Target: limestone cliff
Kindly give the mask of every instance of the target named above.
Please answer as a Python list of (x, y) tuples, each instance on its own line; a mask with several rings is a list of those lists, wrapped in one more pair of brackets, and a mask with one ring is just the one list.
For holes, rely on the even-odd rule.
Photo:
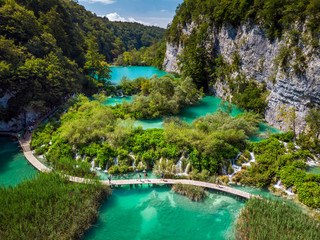
[[(293, 27), (302, 37), (297, 41), (292, 34), (287, 33), (283, 35), (281, 39), (269, 40), (263, 28), (248, 21), (236, 27), (229, 25), (224, 25), (220, 28), (211, 27), (207, 29), (206, 47), (207, 51), (211, 54), (210, 58), (217, 58), (220, 54), (230, 65), (232, 62), (232, 55), (236, 52), (241, 57), (241, 62), (238, 70), (232, 73), (233, 77), (241, 74), (260, 83), (266, 83), (268, 92), (267, 102), (267, 106), (265, 110), (265, 119), (269, 124), (279, 128), (286, 128), (285, 124), (276, 118), (279, 112), (279, 107), (286, 106), (287, 108), (294, 107), (296, 112), (296, 132), (302, 132), (306, 126), (304, 119), (310, 107), (315, 106), (320, 106), (320, 50), (318, 46), (314, 47), (310, 42), (311, 38), (304, 24), (297, 24)], [(179, 56), (183, 51), (183, 44), (172, 43), (168, 42), (163, 68), (169, 72), (179, 72)], [(218, 97), (230, 100), (232, 96), (230, 92), (228, 84), (222, 79), (216, 79), (215, 83), (210, 85), (211, 91)], [(186, 39), (195, 27), (194, 23), (186, 26), (183, 32)]]

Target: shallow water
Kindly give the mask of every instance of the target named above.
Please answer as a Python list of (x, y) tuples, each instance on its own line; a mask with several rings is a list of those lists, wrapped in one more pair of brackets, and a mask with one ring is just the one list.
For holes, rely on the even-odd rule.
[(107, 98), (107, 100), (104, 104), (108, 106), (114, 106), (118, 104), (122, 104), (124, 102), (130, 102), (132, 101), (132, 97), (131, 96), (128, 96), (124, 97), (113, 97)]
[(125, 76), (131, 80), (132, 80), (139, 77), (145, 77), (149, 78), (153, 76), (154, 75), (158, 75), (158, 77), (161, 77), (167, 74), (167, 73), (158, 69), (154, 67), (136, 66), (130, 66), (126, 67), (110, 67), (111, 73), (111, 80), (110, 80), (112, 84), (119, 84), (122, 78)]
[[(131, 173), (122, 174), (118, 174), (112, 175), (112, 180), (118, 180), (133, 179), (137, 179), (138, 177), (138, 172), (129, 172)], [(98, 176), (99, 176), (101, 180), (108, 180), (108, 178), (109, 174), (105, 172), (103, 170), (101, 171), (96, 171), (97, 175)], [(147, 179), (158, 179), (159, 177), (155, 175), (154, 175), (152, 171), (147, 171)], [(142, 180), (144, 179), (144, 174), (145, 173), (141, 172), (140, 173)]]
[(309, 173), (320, 174), (320, 167), (316, 166), (309, 166), (306, 168), (306, 172)]
[(100, 210), (100, 214), (96, 223), (89, 230), (85, 235), (83, 239), (93, 239), (97, 240), (108, 239), (136, 240), (145, 239), (151, 240), (170, 239), (182, 239), (186, 240), (207, 239), (228, 239), (232, 232), (231, 226), (244, 204), (242, 200), (229, 196), (212, 193), (203, 202), (194, 202), (185, 197), (175, 193), (165, 186), (152, 187), (145, 186), (143, 187), (123, 188), (115, 189), (109, 199), (105, 201)]
[(14, 186), (20, 183), (25, 179), (34, 176), (37, 172), (28, 162), (25, 158), (23, 154), (20, 150), (21, 149), (17, 141), (13, 142), (11, 138), (7, 137), (0, 137), (0, 185), (8, 187), (9, 185)]

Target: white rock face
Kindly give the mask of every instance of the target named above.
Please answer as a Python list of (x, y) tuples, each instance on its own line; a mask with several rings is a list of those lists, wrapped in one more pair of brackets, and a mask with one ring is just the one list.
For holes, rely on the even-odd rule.
[[(265, 111), (265, 119), (271, 125), (286, 130), (283, 123), (277, 119), (278, 110), (279, 106), (295, 107), (296, 111), (296, 130), (298, 133), (303, 132), (306, 126), (304, 119), (308, 111), (308, 106), (313, 105), (320, 106), (320, 49), (313, 49), (309, 44), (305, 44), (300, 41), (298, 45), (302, 50), (303, 55), (306, 59), (306, 66), (305, 73), (301, 75), (295, 75), (292, 66), (296, 57), (294, 51), (292, 51), (292, 57), (289, 61), (289, 66), (285, 73), (275, 63), (275, 59), (278, 57), (280, 49), (284, 46), (289, 47), (288, 42), (289, 37), (285, 34), (281, 40), (277, 39), (272, 42), (268, 39), (263, 29), (259, 26), (247, 22), (236, 28), (229, 25), (225, 25), (219, 30), (215, 28), (209, 30), (209, 38), (207, 46), (208, 52), (214, 52), (214, 58), (221, 54), (228, 63), (232, 62), (231, 58), (235, 51), (241, 56), (241, 61), (240, 72), (245, 74), (248, 78), (252, 78), (259, 82), (263, 82), (267, 84), (267, 88), (269, 92), (268, 100), (268, 104)], [(183, 50), (183, 46), (168, 43), (166, 55), (163, 67), (165, 71), (174, 72), (179, 72), (178, 57)], [(211, 89), (215, 96), (229, 100), (232, 98), (228, 86), (225, 82), (217, 82)], [(299, 29), (303, 36), (308, 36), (305, 27), (302, 23), (301, 26), (295, 26)], [(187, 28), (187, 35), (191, 34), (189, 30), (195, 26), (191, 24)]]
[(180, 71), (178, 67), (178, 55), (182, 53), (181, 52), (183, 48), (182, 46), (178, 46), (172, 45), (169, 43), (167, 43), (166, 52), (163, 67), (166, 71), (166, 72), (175, 73), (180, 73)]

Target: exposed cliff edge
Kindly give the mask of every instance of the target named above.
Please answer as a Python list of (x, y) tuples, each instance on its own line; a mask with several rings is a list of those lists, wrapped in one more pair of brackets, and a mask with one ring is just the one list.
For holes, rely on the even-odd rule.
[[(292, 32), (285, 33), (280, 39), (276, 38), (271, 42), (262, 27), (249, 21), (247, 21), (236, 27), (226, 24), (220, 28), (212, 27), (207, 28), (205, 40), (205, 48), (210, 58), (216, 59), (220, 54), (228, 65), (232, 65), (234, 53), (239, 57), (239, 66), (236, 70), (230, 71), (229, 77), (218, 77), (213, 81), (208, 79), (210, 90), (218, 97), (231, 100), (232, 95), (228, 81), (233, 80), (241, 74), (247, 79), (252, 79), (260, 84), (265, 82), (267, 91), (266, 101), (267, 103), (264, 114), (267, 122), (273, 126), (284, 129), (288, 128), (281, 120), (277, 119), (279, 112), (279, 107), (295, 108), (296, 120), (296, 131), (299, 133), (304, 131), (306, 124), (304, 119), (310, 107), (316, 106), (320, 106), (320, 56), (319, 45), (315, 47), (310, 43), (311, 36), (306, 28), (306, 24), (295, 25), (295, 32), (302, 36), (297, 40)], [(178, 63), (184, 48), (182, 43), (174, 43), (168, 42), (163, 68), (169, 72), (180, 72), (181, 67)], [(183, 29), (183, 38), (188, 39), (196, 27), (194, 22), (191, 24), (187, 24)]]

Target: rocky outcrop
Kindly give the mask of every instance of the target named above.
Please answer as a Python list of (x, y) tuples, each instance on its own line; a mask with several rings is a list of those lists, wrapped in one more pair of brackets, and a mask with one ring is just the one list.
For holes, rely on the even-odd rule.
[[(27, 123), (33, 120), (35, 120), (40, 116), (39, 112), (32, 110), (30, 110), (24, 113), (22, 111), (18, 116), (7, 121), (2, 118), (4, 116), (0, 116), (0, 131), (18, 131), (25, 127)], [(0, 99), (0, 108), (7, 108), (7, 104), (10, 99), (10, 98), (14, 97), (14, 93), (5, 93)]]
[[(265, 112), (265, 119), (271, 125), (286, 130), (287, 127), (282, 121), (277, 119), (279, 111), (279, 107), (295, 108), (297, 118), (296, 121), (296, 131), (300, 132), (304, 131), (306, 125), (304, 119), (310, 106), (320, 106), (320, 50), (311, 46), (310, 41), (310, 37), (304, 23), (294, 27), (302, 36), (296, 45), (301, 51), (299, 57), (292, 47), (292, 38), (289, 33), (282, 36), (281, 40), (277, 39), (270, 41), (261, 27), (249, 22), (247, 22), (235, 28), (229, 25), (225, 25), (218, 29), (214, 27), (208, 29), (209, 33), (207, 40), (207, 45), (208, 52), (214, 52), (212, 58), (216, 58), (220, 53), (230, 65), (235, 52), (240, 55), (241, 59), (240, 70), (232, 75), (243, 73), (248, 79), (251, 78), (257, 81), (266, 83), (269, 94), (267, 99), (268, 103)], [(173, 72), (179, 71), (178, 58), (179, 54), (183, 51), (183, 46), (177, 44), (167, 43), (167, 50), (163, 67), (166, 71)], [(229, 100), (232, 98), (226, 82), (218, 81), (211, 88), (212, 92), (217, 96)], [(279, 62), (279, 57), (284, 57), (288, 67), (284, 69)], [(281, 54), (287, 49), (290, 51), (290, 56)], [(297, 57), (301, 58), (302, 55), (305, 62), (299, 62)], [(297, 68), (302, 68), (301, 72), (297, 73)]]

